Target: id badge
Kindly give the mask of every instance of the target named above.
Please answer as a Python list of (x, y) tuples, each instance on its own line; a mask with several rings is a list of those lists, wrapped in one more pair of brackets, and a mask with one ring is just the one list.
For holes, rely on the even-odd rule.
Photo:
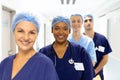
[(99, 51), (104, 52), (105, 48), (103, 46), (99, 46), (98, 49)]
[(74, 65), (75, 70), (80, 71), (84, 71), (84, 67), (83, 63), (79, 63), (75, 62)]

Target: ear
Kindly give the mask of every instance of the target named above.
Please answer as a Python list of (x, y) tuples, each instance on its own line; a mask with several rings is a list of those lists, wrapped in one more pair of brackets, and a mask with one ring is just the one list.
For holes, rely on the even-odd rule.
[(53, 33), (53, 27), (51, 30), (51, 33)]
[(69, 29), (69, 35), (71, 33), (71, 29)]

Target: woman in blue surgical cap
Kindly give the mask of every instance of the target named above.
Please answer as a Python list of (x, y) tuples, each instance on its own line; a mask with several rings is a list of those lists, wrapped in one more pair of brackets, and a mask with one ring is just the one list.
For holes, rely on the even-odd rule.
[(0, 64), (0, 80), (58, 80), (58, 77), (55, 70), (53, 63), (49, 58), (44, 55), (40, 53), (35, 51), (33, 47), (34, 44), (39, 32), (39, 24), (36, 17), (29, 13), (20, 13), (16, 15), (13, 20), (11, 29), (14, 34), (16, 43), (18, 46), (18, 51), (15, 55), (7, 57), (7, 58), (3, 60)]
[(88, 53), (87, 52), (84, 48), (77, 44), (70, 42), (67, 40), (68, 36), (70, 33), (71, 25), (69, 19), (65, 17), (59, 16), (57, 17), (55, 17), (52, 22), (52, 33), (55, 39), (55, 41), (51, 44), (42, 48), (41, 50), (40, 48), (40, 52), (44, 53), (47, 56), (53, 61), (60, 80), (93, 80), (94, 75), (94, 71), (91, 60)]

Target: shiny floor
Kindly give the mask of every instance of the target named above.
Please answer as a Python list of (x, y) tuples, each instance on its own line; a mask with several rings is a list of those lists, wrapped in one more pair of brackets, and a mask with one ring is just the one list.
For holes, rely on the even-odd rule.
[(115, 58), (111, 56), (110, 55), (109, 60), (107, 64), (104, 69), (105, 80), (120, 80), (120, 60), (115, 59)]

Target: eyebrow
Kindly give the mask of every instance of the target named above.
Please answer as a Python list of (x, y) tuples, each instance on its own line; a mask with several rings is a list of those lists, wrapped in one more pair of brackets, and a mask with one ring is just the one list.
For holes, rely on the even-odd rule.
[(91, 23), (92, 19), (85, 19), (84, 22), (87, 22), (89, 20)]

